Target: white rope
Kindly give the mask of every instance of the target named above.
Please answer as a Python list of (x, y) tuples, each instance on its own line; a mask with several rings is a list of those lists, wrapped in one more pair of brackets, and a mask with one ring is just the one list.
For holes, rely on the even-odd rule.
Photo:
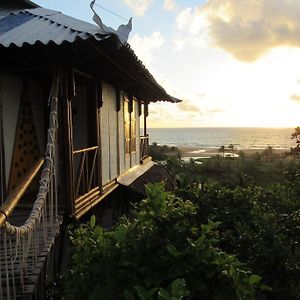
[[(4, 280), (2, 280), (2, 267), (0, 264), (0, 300), (3, 300), (3, 290), (2, 288)], [(0, 232), (0, 240), (1, 244), (3, 243), (4, 239), (4, 235)]]
[(7, 246), (7, 240), (6, 233), (4, 233), (4, 247), (5, 263), (6, 280), (7, 299), (10, 300), (10, 287), (9, 280), (8, 263)]
[[(55, 149), (56, 145), (56, 138), (58, 125), (57, 118), (59, 80), (59, 79), (57, 76), (53, 81), (49, 99), (51, 99), (50, 107), (49, 125), (45, 155), (45, 161), (41, 175), (38, 193), (29, 216), (22, 226), (15, 226), (6, 221), (0, 231), (0, 240), (4, 247), (4, 268), (3, 272), (0, 260), (0, 300), (7, 299), (16, 299), (16, 281), (15, 277), (16, 271), (19, 277), (22, 289), (24, 292), (25, 284), (24, 277), (29, 273), (29, 269), (38, 265), (38, 257), (39, 253), (47, 243), (48, 239), (47, 220), (48, 215), (50, 215), (50, 225), (54, 227), (54, 215), (57, 222), (57, 197), (56, 174), (55, 169), (57, 165), (56, 153)], [(32, 255), (32, 263), (28, 264), (28, 257)], [(6, 293), (2, 292), (3, 283), (6, 287)], [(47, 201), (50, 201), (49, 206), (49, 213), (47, 210)], [(12, 287), (10, 284), (10, 275), (12, 282)]]
[(14, 298), (16, 298), (16, 291), (15, 280), (14, 263), (13, 252), (13, 248), (11, 239), (9, 240), (10, 250), (10, 257), (11, 269), (12, 281), (12, 285)]
[(57, 124), (58, 124), (57, 119), (58, 93), (58, 89), (59, 81), (57, 77), (53, 82), (52, 93), (51, 107), (50, 118), (50, 123), (48, 131), (47, 145), (46, 150), (44, 167), (41, 175), (39, 191), (35, 202), (32, 210), (29, 216), (24, 225), (20, 226), (15, 226), (6, 221), (4, 229), (9, 235), (23, 236), (28, 233), (32, 231), (34, 227), (39, 221), (41, 217), (44, 208), (46, 204), (47, 195), (48, 195), (51, 176), (55, 174), (54, 169), (54, 149), (56, 140)]

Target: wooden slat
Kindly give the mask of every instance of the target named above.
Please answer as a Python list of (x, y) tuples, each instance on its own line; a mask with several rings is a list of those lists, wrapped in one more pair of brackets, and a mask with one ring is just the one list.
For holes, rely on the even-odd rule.
[[(62, 216), (59, 216), (57, 222), (55, 222), (53, 227), (51, 227), (50, 219), (51, 218), (47, 217), (47, 225), (46, 229), (47, 235), (47, 242), (45, 245), (43, 239), (44, 230), (41, 226), (35, 233), (40, 241), (39, 244), (37, 257), (35, 257), (35, 254), (32, 248), (30, 250), (27, 261), (27, 272), (23, 275), (24, 283), (24, 290), (23, 290), (20, 279), (21, 279), (20, 274), (18, 270), (18, 265), (19, 261), (17, 259), (13, 266), (14, 272), (14, 276), (16, 291), (16, 299), (31, 299), (34, 292), (39, 281), (41, 272), (44, 268), (45, 263), (49, 252), (54, 242), (55, 238), (58, 234), (60, 226), (62, 222)], [(0, 265), (2, 276), (6, 270), (5, 265), (6, 260), (4, 258), (4, 245), (0, 243)], [(8, 299), (7, 294), (6, 285), (6, 281), (3, 280), (0, 285), (4, 299)], [(11, 219), (21, 221), (22, 217), (18, 213), (16, 217), (13, 212)], [(9, 278), (11, 285), (10, 292), (12, 296), (12, 274), (10, 271)], [(10, 237), (12, 244), (16, 243), (15, 242), (15, 237)], [(11, 267), (10, 260), (9, 260), (9, 271)], [(26, 218), (26, 216), (23, 217), (23, 223)], [(8, 253), (11, 251), (8, 249)]]
[(92, 190), (88, 193), (82, 196), (75, 201), (75, 206), (76, 212), (83, 206), (85, 206), (88, 202), (92, 202), (94, 198), (98, 197), (100, 195), (100, 191), (99, 187), (96, 187), (96, 188)]
[(76, 210), (75, 217), (75, 218), (79, 219), (85, 214), (93, 208), (106, 197), (116, 189), (119, 185), (120, 184), (116, 183), (108, 189), (102, 194), (98, 193), (100, 194), (98, 195), (89, 201), (77, 211)]
[(98, 149), (98, 146), (92, 146), (94, 147), (87, 148), (76, 150), (73, 151), (73, 154), (79, 154), (81, 153), (88, 152)]

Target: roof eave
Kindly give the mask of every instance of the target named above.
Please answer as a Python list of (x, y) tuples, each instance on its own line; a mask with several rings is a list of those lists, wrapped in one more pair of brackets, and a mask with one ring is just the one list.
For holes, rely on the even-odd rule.
[(18, 1), (26, 4), (32, 7), (33, 8), (41, 7), (39, 5), (29, 0), (18, 0)]

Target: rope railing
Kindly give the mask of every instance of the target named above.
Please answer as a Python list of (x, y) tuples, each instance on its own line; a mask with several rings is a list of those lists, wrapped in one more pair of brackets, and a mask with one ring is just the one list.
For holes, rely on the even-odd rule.
[[(33, 167), (33, 171), (29, 172), (28, 176), (15, 190), (15, 194), (1, 207), (0, 218), (0, 250), (1, 255), (0, 260), (0, 300), (9, 299), (15, 299), (24, 292), (26, 276), (30, 273), (34, 273), (35, 268), (40, 264), (41, 257), (40, 253), (48, 247), (49, 248), (54, 236), (53, 232), (58, 223), (56, 169), (56, 139), (58, 124), (57, 117), (59, 82), (59, 78), (56, 74), (53, 78), (50, 100), (50, 112), (49, 127), (47, 137), (47, 145), (45, 155), (45, 159), (39, 160), (37, 164)], [(22, 225), (13, 225), (8, 221), (8, 217), (12, 214), (20, 199), (32, 179), (37, 173), (43, 162), (44, 162), (39, 183), (38, 193), (35, 201), (27, 219)]]

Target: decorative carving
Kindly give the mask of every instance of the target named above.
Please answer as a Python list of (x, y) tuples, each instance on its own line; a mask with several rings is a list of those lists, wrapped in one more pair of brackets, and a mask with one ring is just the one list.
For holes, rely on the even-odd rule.
[[(15, 188), (22, 177), (32, 166), (40, 157), (40, 152), (36, 130), (34, 123), (32, 112), (31, 105), (28, 93), (28, 84), (24, 81), (20, 104), (17, 123), (13, 153), (8, 187), (8, 194)], [(31, 187), (37, 187), (37, 180)]]

